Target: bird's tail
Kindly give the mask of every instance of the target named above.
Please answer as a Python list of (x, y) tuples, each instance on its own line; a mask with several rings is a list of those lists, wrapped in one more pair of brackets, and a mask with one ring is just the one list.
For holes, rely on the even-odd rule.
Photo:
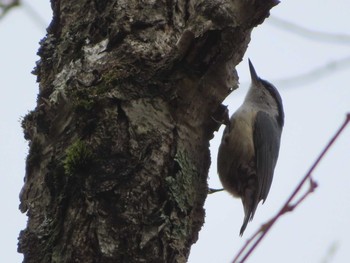
[(245, 189), (245, 190), (242, 197), (242, 201), (245, 215), (242, 226), (240, 230), (240, 236), (242, 236), (247, 226), (248, 222), (252, 220), (254, 216), (258, 204), (257, 191), (256, 186), (254, 180), (249, 180), (248, 185)]

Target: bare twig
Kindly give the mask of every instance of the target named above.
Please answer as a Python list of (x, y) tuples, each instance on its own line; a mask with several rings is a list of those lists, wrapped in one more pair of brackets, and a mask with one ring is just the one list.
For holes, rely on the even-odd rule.
[(268, 20), (271, 24), (278, 27), (283, 29), (284, 30), (315, 41), (331, 42), (337, 44), (343, 44), (350, 45), (350, 35), (344, 34), (337, 34), (325, 32), (318, 31), (306, 28), (288, 21), (284, 20), (280, 18), (274, 17), (271, 16)]
[(31, 18), (37, 25), (40, 29), (41, 27), (44, 31), (48, 24), (45, 20), (41, 15), (41, 14), (34, 9), (28, 2), (29, 1), (22, 1), (23, 8), (24, 8), (27, 13)]
[(273, 83), (277, 86), (285, 88), (292, 87), (299, 87), (306, 84), (314, 82), (318, 80), (326, 77), (340, 70), (348, 68), (350, 65), (350, 56), (348, 56), (343, 58), (325, 63), (325, 64), (314, 68), (307, 72), (299, 74), (295, 76), (279, 79), (273, 80)]
[[(317, 186), (316, 182), (312, 178), (312, 173), (317, 166), (334, 143), (343, 131), (350, 121), (350, 113), (348, 113), (345, 120), (343, 124), (336, 133), (324, 149), (311, 167), (307, 173), (298, 185), (283, 206), (275, 216), (262, 226), (255, 232), (251, 238), (249, 238), (245, 244), (238, 253), (232, 262), (234, 263), (238, 262), (243, 263), (249, 256), (254, 250), (273, 225), (282, 215), (286, 213), (294, 210), (300, 203), (304, 201), (307, 196), (314, 191)], [(300, 191), (302, 187), (307, 180), (309, 180), (310, 184), (308, 191), (304, 194), (293, 204), (292, 203), (293, 200)]]
[(9, 10), (20, 5), (19, 0), (14, 0), (2, 1), (0, 0), (0, 19), (1, 19), (7, 14)]

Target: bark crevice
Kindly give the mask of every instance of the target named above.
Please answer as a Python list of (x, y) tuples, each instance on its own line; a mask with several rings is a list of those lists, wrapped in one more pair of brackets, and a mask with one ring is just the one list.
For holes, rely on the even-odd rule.
[(252, 27), (262, 22), (275, 1), (193, 1), (189, 0), (171, 1), (85, 1), (52, 0), (53, 18), (38, 53), (41, 57), (34, 72), (38, 76), (39, 92), (36, 108), (26, 116), (23, 122), (25, 137), (29, 142), (30, 150), (27, 158), (25, 182), (20, 195), (22, 212), (28, 212), (28, 225), (19, 236), (19, 251), (24, 254), (24, 262), (186, 262), (192, 244), (198, 240), (198, 233), (204, 222), (204, 203), (207, 193), (207, 176), (210, 163), (209, 142), (227, 112), (221, 103), (228, 94), (237, 88), (238, 78), (235, 67), (241, 60), (249, 42)]

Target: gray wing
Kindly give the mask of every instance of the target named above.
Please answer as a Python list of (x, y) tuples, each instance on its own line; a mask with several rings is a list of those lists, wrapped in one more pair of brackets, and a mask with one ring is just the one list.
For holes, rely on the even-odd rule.
[(280, 140), (282, 128), (278, 126), (277, 120), (271, 117), (267, 114), (265, 112), (259, 111), (256, 116), (256, 119), (254, 127), (254, 141), (256, 164), (256, 168), (258, 180), (258, 184), (257, 203), (261, 200), (265, 201), (269, 192), (273, 177), (274, 170), (278, 157), (280, 144)]

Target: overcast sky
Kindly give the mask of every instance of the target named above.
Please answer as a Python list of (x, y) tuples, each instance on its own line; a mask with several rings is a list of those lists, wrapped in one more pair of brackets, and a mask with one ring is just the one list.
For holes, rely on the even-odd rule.
[[(250, 80), (247, 58), (251, 59), (259, 76), (273, 83), (279, 90), (282, 97), (286, 116), (279, 159), (270, 193), (264, 205), (259, 205), (253, 221), (248, 226), (243, 237), (238, 237), (243, 218), (243, 210), (241, 202), (224, 192), (209, 195), (206, 202), (206, 221), (200, 233), (199, 240), (192, 248), (189, 263), (230, 262), (248, 237), (277, 212), (332, 136), (344, 121), (346, 112), (350, 112), (350, 35), (342, 42), (323, 37), (317, 31), (340, 35), (350, 34), (350, 2), (346, 0), (312, 0), (306, 1), (284, 1), (272, 10), (270, 19), (253, 31), (252, 38), (244, 59), (238, 67), (241, 87), (227, 98), (224, 104), (228, 105), (231, 115), (243, 101)], [(27, 148), (20, 125), (21, 118), (30, 110), (34, 108), (38, 89), (34, 76), (30, 74), (37, 59), (38, 42), (45, 36), (45, 28), (51, 18), (49, 1), (27, 1), (31, 6), (26, 5), (11, 11), (0, 21), (0, 52), (1, 102), (0, 155), (1, 159), (0, 172), (0, 204), (2, 209), (0, 219), (0, 262), (21, 262), (23, 257), (16, 252), (18, 232), (25, 228), (26, 216), (21, 214), (18, 209), (19, 202), (18, 197), (23, 181)], [(282, 217), (247, 262), (282, 262), (286, 263), (305, 262), (309, 263), (348, 262), (350, 256), (350, 128), (348, 127), (315, 171), (313, 177), (320, 187), (293, 212)], [(216, 171), (216, 155), (222, 132), (222, 128), (211, 142), (212, 164), (209, 175), (209, 185), (213, 188), (221, 187)], [(299, 30), (297, 34), (286, 27), (282, 28), (278, 18), (294, 23), (312, 31), (306, 32)], [(43, 18), (44, 24), (32, 15), (34, 9)]]

